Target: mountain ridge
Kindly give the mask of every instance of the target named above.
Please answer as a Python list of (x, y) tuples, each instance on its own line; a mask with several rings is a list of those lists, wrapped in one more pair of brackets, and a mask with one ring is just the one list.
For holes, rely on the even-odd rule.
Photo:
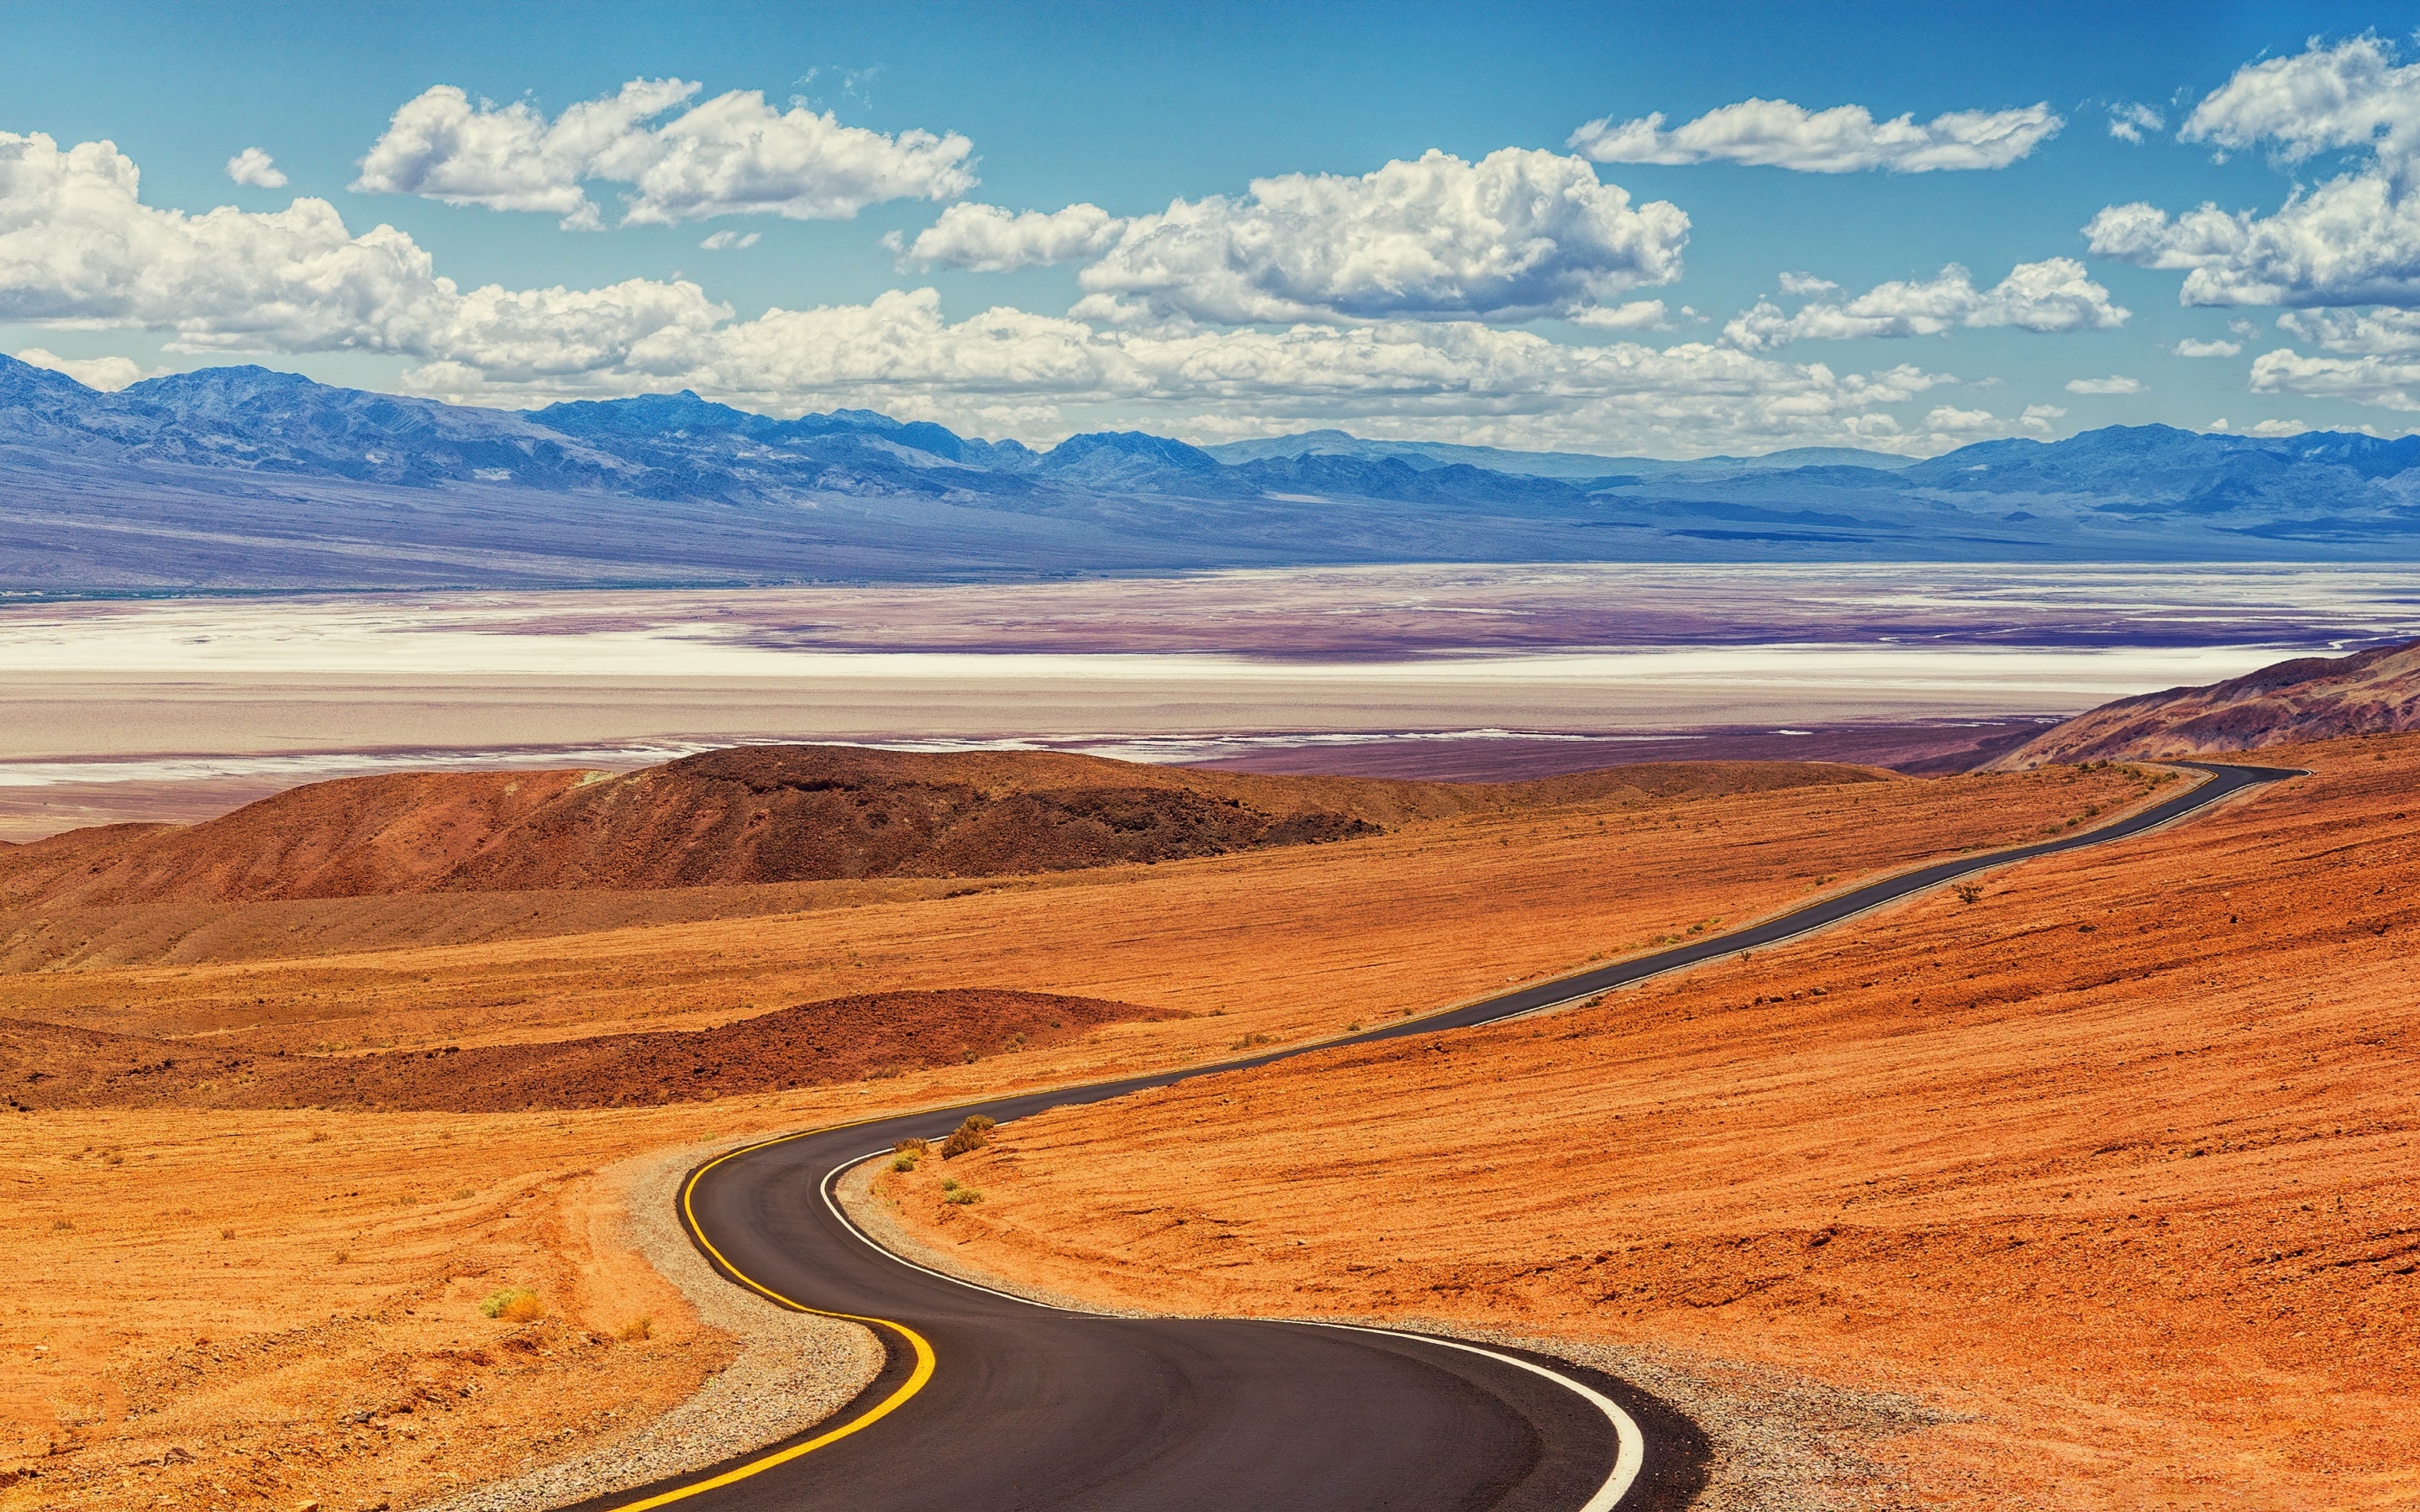
[(1044, 450), (857, 409), (777, 419), (683, 393), (500, 410), (332, 386), (259, 366), (217, 367), (148, 379), (114, 393), (0, 356), (0, 591), (15, 593), (296, 588), (640, 585), (928, 579), (1399, 562), (2322, 561), (2420, 558), (2420, 441), (2330, 432), (2270, 440), (2144, 426), (1982, 442), (1922, 461), (1828, 447), (1684, 461), (1360, 440), (1339, 430), (1204, 447), (1139, 430), (1079, 433)]

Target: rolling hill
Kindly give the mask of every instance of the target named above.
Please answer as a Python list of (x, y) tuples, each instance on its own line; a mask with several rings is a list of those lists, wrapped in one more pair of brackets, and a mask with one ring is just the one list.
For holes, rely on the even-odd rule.
[(2216, 754), (2344, 736), (2420, 732), (2420, 640), (2338, 657), (2304, 657), (2282, 661), (2241, 677), (2204, 687), (2175, 688), (2112, 702), (2057, 725), (1992, 764), (1997, 769), (2019, 770), (2049, 764)]
[(1408, 818), (1497, 811), (1587, 799), (1648, 802), (1688, 796), (1890, 779), (1885, 772), (1818, 763), (1699, 763), (1638, 765), (1499, 785), (1230, 774), (1044, 752), (908, 753), (852, 747), (777, 746), (729, 748), (617, 776), (589, 771), (396, 775), (340, 779), (296, 788), (198, 825), (103, 825), (0, 848), (0, 911), (475, 892), (632, 891), (876, 877), (995, 876), (1165, 861), (1374, 836)]

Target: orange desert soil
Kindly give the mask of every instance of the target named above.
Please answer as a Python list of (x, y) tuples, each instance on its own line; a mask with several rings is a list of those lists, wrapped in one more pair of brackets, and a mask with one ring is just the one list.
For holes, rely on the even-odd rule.
[[(885, 877), (646, 891), (551, 890), (19, 909), (0, 917), (0, 1016), (160, 1041), (160, 1057), (321, 1057), (330, 1068), (367, 1052), (514, 1045), (732, 1026), (783, 1004), (958, 989), (1053, 994), (1128, 1004), (1151, 1013), (870, 1081), (640, 1108), (488, 1113), (185, 1108), (0, 1111), (0, 1265), (23, 1279), (0, 1306), (0, 1512), (63, 1506), (408, 1505), (443, 1490), (607, 1444), (691, 1391), (728, 1353), (641, 1259), (606, 1239), (613, 1199), (591, 1172), (624, 1158), (715, 1135), (768, 1132), (1214, 1058), (1447, 1004), (1775, 909), (1929, 855), (2011, 842), (2122, 810), (2155, 789), (2128, 769), (1899, 781), (1847, 768), (1667, 767), (1651, 792), (1631, 772), (1509, 789), (1462, 788), (1444, 812), (1361, 812), (1388, 832), (1348, 841), (983, 880)], [(484, 1319), (476, 1302), (508, 1285), (535, 1288), (550, 1309), (536, 1325)], [(1374, 1170), (1355, 1140), (1300, 1157)], [(639, 1314), (655, 1319), (653, 1339), (614, 1337)], [(1412, 786), (1311, 781), (1319, 793)]]
[(0, 1019), (0, 1100), (18, 1109), (180, 1106), (482, 1112), (657, 1104), (825, 1085), (975, 1060), (985, 1054), (1053, 1045), (1103, 1023), (1157, 1016), (1130, 1005), (1046, 994), (949, 990), (880, 994), (800, 1005), (706, 1029), (614, 1035), (564, 1041), (331, 1057), (234, 1054), (166, 1044), (156, 1039)]
[[(1776, 1369), (1836, 1388), (1899, 1395), (1926, 1408), (1854, 1446), (1874, 1473), (1788, 1504), (1996, 1508), (2412, 1508), (2420, 1498), (2420, 737), (2355, 739), (2262, 753), (2317, 772), (2154, 835), (1991, 874), (1972, 903), (1946, 889), (1828, 933), (1623, 992), (1562, 1016), (1309, 1057), (1010, 1125), (992, 1148), (882, 1181), (922, 1240), (993, 1275), (1125, 1305), (1246, 1313), (1445, 1319), (1682, 1361)], [(942, 1172), (984, 1194), (972, 1207), (938, 1201)]]

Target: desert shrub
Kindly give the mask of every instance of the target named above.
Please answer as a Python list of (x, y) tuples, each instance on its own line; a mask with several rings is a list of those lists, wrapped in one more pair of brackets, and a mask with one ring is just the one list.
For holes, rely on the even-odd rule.
[(1982, 895), (1983, 889), (1981, 886), (1970, 883), (1961, 883), (1956, 886), (1953, 890), (1962, 903), (1969, 904), (1977, 903)]
[(327, 1141), (330, 1136), (326, 1131), (314, 1129), (308, 1135), (305, 1142), (314, 1144)]
[(978, 1062), (981, 1057), (978, 1052), (970, 1048), (962, 1052), (962, 1064), (973, 1064)]
[(101, 1157), (104, 1164), (113, 1166), (121, 1165), (124, 1162), (124, 1157), (121, 1151), (115, 1149), (111, 1149), (104, 1152)]
[(918, 1137), (908, 1137), (894, 1142), (893, 1149), (895, 1153), (921, 1157), (928, 1152), (929, 1147), (924, 1139)]
[(1277, 1042), (1276, 1037), (1264, 1033), (1251, 1033), (1233, 1042), (1228, 1047), (1230, 1052), (1243, 1051), (1259, 1046)]
[(220, 1232), (221, 1241), (229, 1241), (235, 1239), (235, 1230), (231, 1227), (223, 1227)]
[(532, 1321), (545, 1315), (545, 1305), (534, 1291), (521, 1288), (508, 1288), (494, 1292), (479, 1304), (479, 1312), (489, 1319), (512, 1321)]
[(911, 1172), (917, 1168), (919, 1162), (913, 1155), (902, 1154), (894, 1157), (890, 1167), (892, 1171), (898, 1173)]
[(54, 1231), (71, 1231), (75, 1226), (67, 1218), (57, 1218), (53, 1221), (52, 1227)]
[(946, 1193), (957, 1190), (960, 1184), (954, 1179), (944, 1178), (940, 1183), (941, 1190)]
[(947, 1196), (944, 1200), (953, 1205), (970, 1205), (982, 1201), (983, 1197), (980, 1192), (970, 1188), (960, 1187)]
[(991, 1142), (990, 1132), (995, 1126), (995, 1120), (982, 1115), (970, 1115), (941, 1146), (940, 1154), (946, 1160), (985, 1147)]
[(349, 1252), (342, 1250), (334, 1251), (332, 1257), (333, 1263), (336, 1265), (343, 1265), (349, 1263), (350, 1258)]
[(652, 1337), (652, 1315), (642, 1315), (624, 1323), (616, 1332), (615, 1336), (620, 1342), (632, 1343), (647, 1340)]

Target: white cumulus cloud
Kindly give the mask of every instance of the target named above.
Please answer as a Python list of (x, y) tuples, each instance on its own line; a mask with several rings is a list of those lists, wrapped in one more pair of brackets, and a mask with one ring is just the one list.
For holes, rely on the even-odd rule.
[(1683, 455), (1843, 443), (1926, 454), (1966, 435), (1900, 419), (1894, 411), (1957, 379), (1911, 365), (1848, 374), (1705, 343), (1573, 345), (1483, 321), (1403, 318), (1226, 330), (1175, 320), (1119, 328), (1001, 307), (950, 322), (934, 289), (889, 291), (865, 303), (738, 316), (690, 282), (634, 279), (597, 288), (458, 286), (409, 236), (385, 225), (354, 236), (331, 204), (308, 197), (269, 214), (222, 208), (196, 215), (143, 205), (135, 164), (106, 142), (60, 148), (48, 136), (0, 134), (0, 322), (164, 332), (173, 350), (241, 353), (383, 352), (411, 359), (403, 386), (434, 396), (508, 405), (689, 389), (769, 413), (854, 406), (1041, 440), (1111, 421), (1201, 436), (1262, 434), (1319, 424), (1524, 447), (1612, 447)]
[(2383, 308), (2360, 311), (2335, 310), (2288, 311), (2277, 318), (2280, 329), (2330, 351), (2357, 355), (2393, 355), (2420, 352), (2420, 311)]
[(281, 211), (256, 214), (224, 207), (197, 215), (143, 205), (136, 165), (108, 142), (80, 144), (63, 151), (46, 135), (0, 132), (0, 321), (132, 328), (170, 332), (173, 350), (283, 352), (367, 350), (430, 358), (466, 354), (500, 372), (571, 371), (623, 360), (669, 325), (713, 326), (731, 315), (692, 284), (634, 280), (595, 290), (458, 288), (409, 236), (384, 224), (354, 237), (327, 201), (302, 197)]
[(2184, 339), (2179, 341), (2173, 349), (2176, 355), (2187, 358), (2231, 358), (2241, 354), (2243, 343), (2238, 341)]
[(1792, 314), (1764, 299), (1725, 325), (1724, 342), (1744, 350), (1766, 350), (1794, 340), (1907, 337), (1942, 334), (1953, 329), (2011, 326), (2040, 332), (2115, 329), (2131, 314), (2112, 301), (2107, 289), (2089, 279), (2082, 264), (2071, 258), (2055, 257), (2016, 266), (2006, 278), (1989, 289), (1977, 289), (1966, 268), (1951, 263), (1931, 281), (1888, 281), (1848, 301), (1814, 301)]
[(2251, 363), (2250, 385), (2255, 393), (2288, 393), (2403, 411), (2420, 410), (2420, 357), (2378, 353), (2348, 358), (2307, 355), (2288, 348), (2260, 353)]
[(2420, 302), (2420, 65), (2398, 66), (2392, 43), (2366, 36), (2246, 66), (2195, 107), (2178, 135), (2235, 152), (2265, 144), (2283, 163), (2299, 163), (2321, 152), (2343, 150), (2364, 155), (2357, 166), (2310, 187), (2297, 186), (2274, 214), (2225, 210), (2211, 203), (2174, 216), (2144, 201), (2103, 208), (2085, 228), (2094, 253), (2153, 268), (2187, 271), (2180, 294), (2184, 304), (2316, 306)]
[(1134, 301), (1161, 314), (1232, 324), (1404, 318), (1511, 321), (1579, 312), (1616, 293), (1678, 278), (1690, 221), (1677, 207), (1660, 200), (1634, 206), (1624, 189), (1599, 181), (1587, 162), (1541, 150), (1504, 148), (1474, 163), (1436, 150), (1358, 176), (1295, 174), (1253, 180), (1247, 195), (1174, 201), (1165, 212), (1133, 218), (1103, 255), (1078, 274), (1082, 287), (1104, 301)]
[(1663, 300), (1644, 300), (1626, 302), (1618, 306), (1594, 306), (1577, 311), (1569, 316), (1572, 323), (1589, 329), (1624, 331), (1659, 331), (1674, 329)]
[[(1077, 204), (1053, 212), (1028, 211), (1014, 213), (999, 207), (971, 203), (948, 206), (933, 226), (920, 232), (900, 255), (904, 266), (924, 268), (946, 267), (976, 271), (998, 271), (1086, 260), (1099, 256), (1114, 245), (1128, 223), (1092, 204)], [(897, 250), (900, 239), (894, 232), (886, 241)]]
[(2138, 380), (2130, 377), (2113, 375), (2103, 378), (2082, 378), (2069, 380), (2064, 386), (2068, 392), (2081, 395), (2133, 395), (2144, 392), (2144, 385)]
[(17, 359), (30, 365), (59, 372), (92, 389), (112, 393), (147, 378), (163, 376), (171, 370), (164, 367), (146, 368), (132, 359), (121, 356), (77, 359), (61, 357), (40, 347), (28, 347), (16, 353)]
[(225, 166), (226, 177), (238, 184), (267, 189), (282, 188), (288, 182), (287, 175), (275, 167), (272, 156), (257, 147), (249, 147), (227, 161)]
[(2147, 131), (2155, 132), (2164, 129), (2164, 116), (2158, 111), (2137, 101), (2112, 105), (2107, 125), (2108, 134), (2114, 138), (2139, 145)]
[(699, 93), (698, 84), (669, 79), (629, 81), (614, 95), (573, 104), (551, 122), (527, 101), (473, 103), (459, 87), (438, 85), (402, 105), (361, 163), (355, 192), (411, 193), (453, 204), (556, 214), (566, 228), (596, 229), (603, 215), (583, 186), (593, 180), (625, 184), (623, 224), (671, 224), (735, 214), (772, 214), (798, 220), (852, 218), (867, 205), (896, 199), (950, 200), (974, 187), (970, 142), (962, 135), (910, 131), (892, 135), (840, 124), (830, 112), (771, 108), (759, 91), (728, 91), (650, 125)]
[(1895, 172), (1998, 169), (2024, 158), (2065, 123), (2045, 102), (2016, 110), (1949, 112), (1919, 124), (1908, 114), (1879, 123), (1865, 106), (1850, 104), (1816, 112), (1785, 100), (1752, 99), (1714, 110), (1669, 131), (1661, 112), (1618, 124), (1606, 117), (1591, 120), (1573, 132), (1566, 145), (1601, 162), (1686, 164), (1721, 161), (1808, 172), (1838, 173), (1881, 169)]

